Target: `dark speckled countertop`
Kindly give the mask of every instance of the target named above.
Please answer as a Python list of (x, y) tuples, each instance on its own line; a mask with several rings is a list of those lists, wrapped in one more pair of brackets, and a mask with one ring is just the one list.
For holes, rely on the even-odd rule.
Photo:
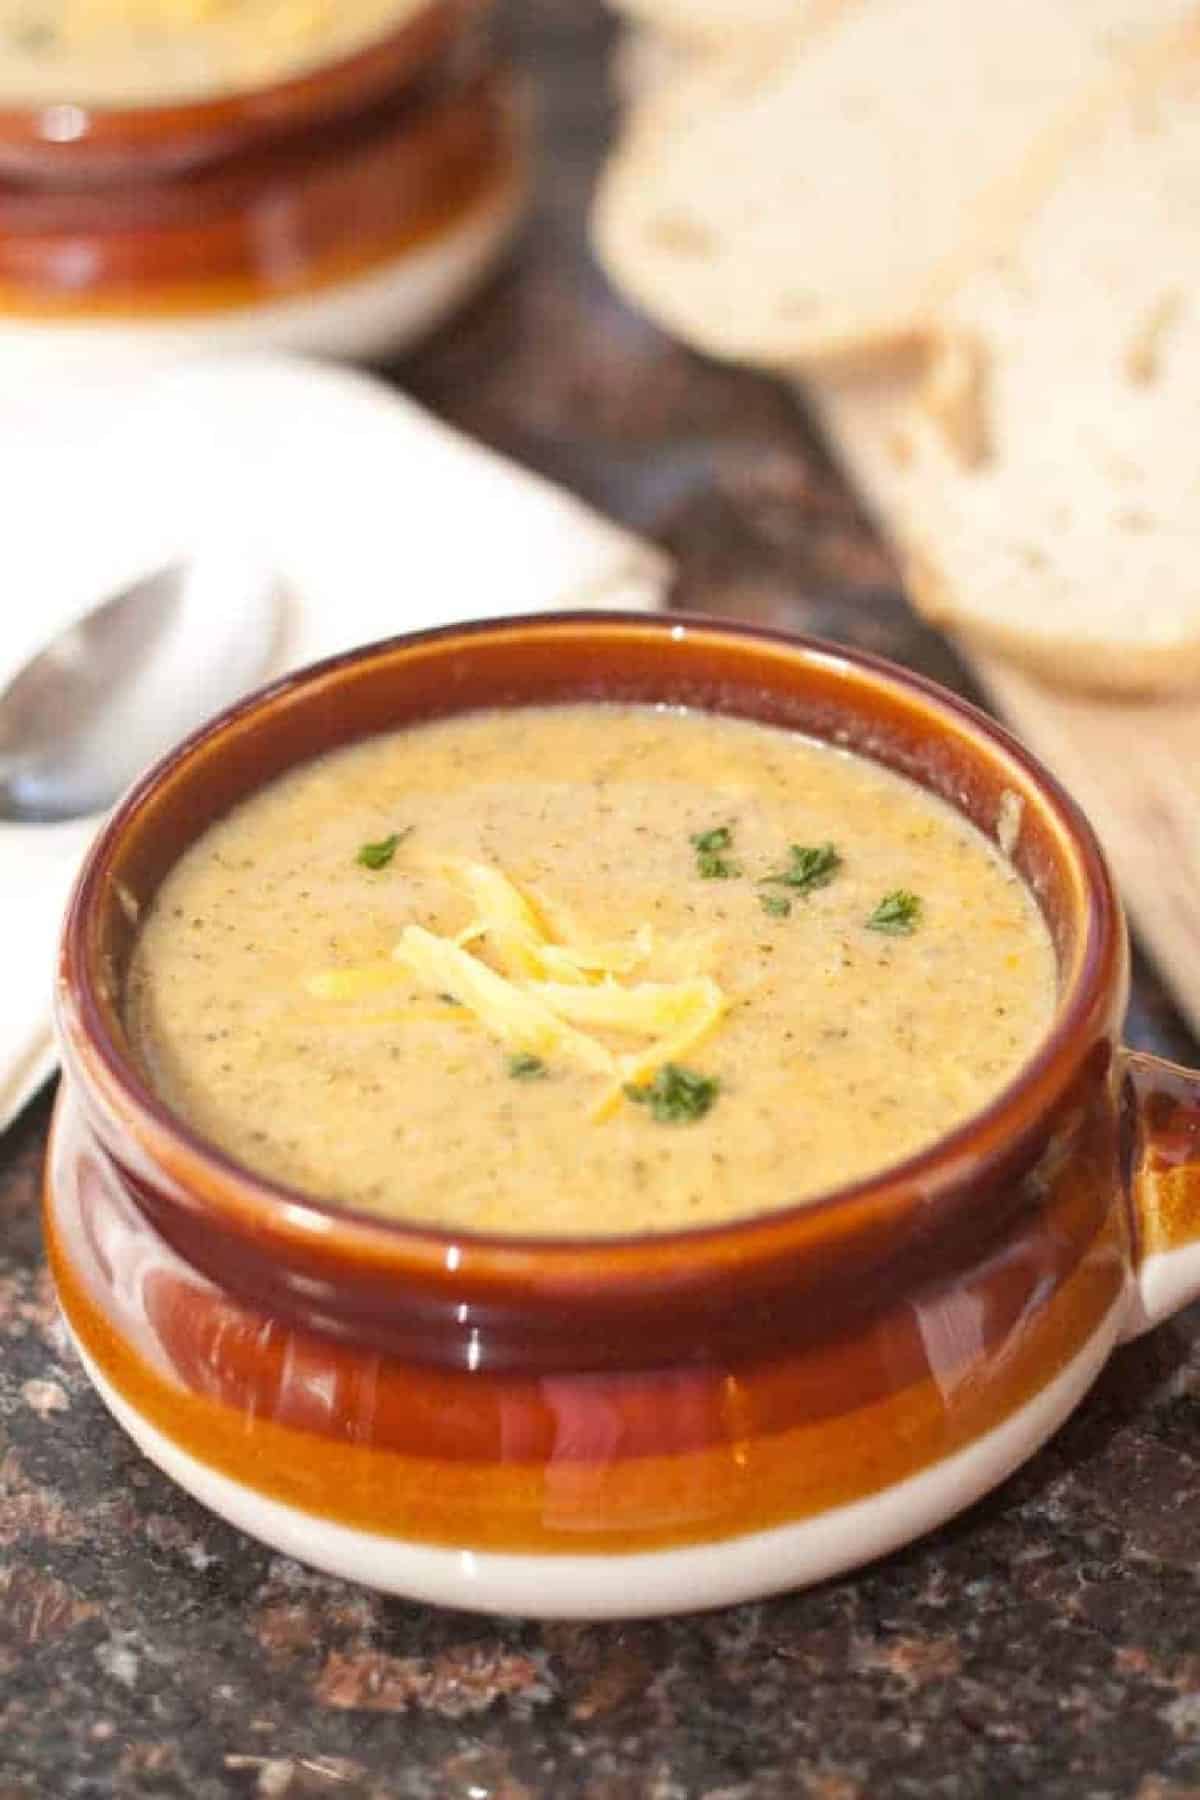
[[(49, 1108), (40, 1101), (0, 1143), (0, 1797), (297, 1800), (873, 1800), (882, 1796), (1200, 1800), (1200, 1311), (1119, 1352), (1092, 1396), (1046, 1451), (998, 1493), (932, 1538), (868, 1571), (807, 1593), (704, 1617), (620, 1627), (493, 1622), (376, 1598), (274, 1556), (207, 1515), (142, 1461), (93, 1399), (63, 1338), (40, 1254), (36, 1192)], [(914, 622), (896, 592), (890, 565), (811, 443), (789, 398), (768, 381), (707, 365), (667, 342), (620, 307), (585, 257), (580, 212), (611, 119), (602, 70), (608, 30), (591, 0), (526, 0), (509, 11), (520, 54), (541, 75), (543, 148), (538, 209), (514, 267), (455, 329), (396, 373), (435, 409), (661, 540), (679, 558), (681, 603), (844, 637), (890, 653), (962, 688), (966, 680), (948, 649)], [(1149, 971), (1140, 970), (1131, 1025), (1135, 1040), (1185, 1059), (1199, 1055)]]

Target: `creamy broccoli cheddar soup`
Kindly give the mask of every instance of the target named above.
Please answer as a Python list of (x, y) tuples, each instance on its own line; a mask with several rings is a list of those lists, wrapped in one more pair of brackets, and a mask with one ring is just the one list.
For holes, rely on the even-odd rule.
[(186, 100), (268, 84), (354, 50), (421, 10), (426, 0), (0, 0), (0, 106), (69, 102), (114, 106)]
[(974, 826), (917, 786), (866, 759), (750, 722), (664, 709), (585, 704), (461, 716), (364, 742), (302, 766), (248, 799), (198, 839), (161, 885), (135, 945), (127, 986), (127, 1028), (148, 1080), (184, 1121), (251, 1169), (346, 1206), (445, 1228), (521, 1234), (625, 1234), (711, 1224), (792, 1204), (900, 1161), (979, 1109), (1012, 1077), (1047, 1029), (1056, 1001), (1056, 964), (1047, 928), (1021, 878)]

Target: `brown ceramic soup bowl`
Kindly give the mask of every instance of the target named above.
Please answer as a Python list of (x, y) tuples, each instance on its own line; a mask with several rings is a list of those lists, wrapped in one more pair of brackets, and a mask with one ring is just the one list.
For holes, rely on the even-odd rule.
[[(1113, 1347), (1200, 1292), (1200, 1079), (1120, 1048), (1128, 963), (1121, 911), (1092, 832), (1066, 794), (1008, 735), (962, 701), (899, 669), (828, 645), (693, 619), (601, 613), (458, 626), (369, 647), (289, 678), (217, 719), (155, 768), (116, 810), (89, 855), (70, 905), (62, 945), (56, 1016), (65, 1070), (46, 1173), (46, 1237), (62, 1308), (102, 1398), (150, 1457), (207, 1505), (261, 1539), (326, 1569), (411, 1596), (460, 1606), (562, 1616), (637, 1615), (720, 1604), (825, 1577), (901, 1544), (962, 1508), (1029, 1456), (1081, 1398)], [(676, 703), (759, 720), (852, 747), (922, 782), (1004, 844), (1043, 908), (1060, 960), (1060, 1001), (1052, 1031), (994, 1104), (917, 1157), (818, 1201), (720, 1228), (622, 1239), (529, 1240), (441, 1233), (351, 1213), (251, 1174), (193, 1135), (144, 1084), (121, 1023), (122, 982), (139, 917), (178, 855), (231, 804), (304, 759), (374, 732), (460, 711), (587, 699)]]

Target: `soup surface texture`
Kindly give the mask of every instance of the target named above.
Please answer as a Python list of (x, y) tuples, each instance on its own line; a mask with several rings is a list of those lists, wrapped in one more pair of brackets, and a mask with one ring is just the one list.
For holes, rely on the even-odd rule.
[(1046, 926), (1021, 878), (979, 832), (936, 798), (869, 760), (750, 722), (666, 709), (585, 704), (461, 716), (363, 742), (300, 767), (251, 797), (206, 832), (167, 876), (138, 934), (127, 982), (127, 1027), (150, 1083), (195, 1130), (253, 1169), (347, 1206), (452, 1229), (567, 1235), (642, 1233), (721, 1222), (795, 1203), (899, 1161), (977, 1110), (1013, 1075), (1048, 1028), (1056, 1001), (1056, 962)]
[(426, 0), (0, 0), (0, 106), (62, 102), (117, 106), (189, 100), (269, 84), (355, 50), (422, 9)]

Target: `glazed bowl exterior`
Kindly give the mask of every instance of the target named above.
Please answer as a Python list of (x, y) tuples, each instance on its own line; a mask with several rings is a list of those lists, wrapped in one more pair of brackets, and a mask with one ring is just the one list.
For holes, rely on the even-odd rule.
[[(46, 1173), (46, 1243), (66, 1318), (98, 1392), (150, 1457), (205, 1503), (256, 1536), (323, 1568), (413, 1597), (480, 1609), (566, 1616), (637, 1615), (717, 1605), (815, 1580), (879, 1555), (951, 1516), (1028, 1457), (1079, 1401), (1120, 1336), (1142, 1329), (1200, 1289), (1200, 1107), (1192, 1077), (1119, 1048), (1128, 972), (1124, 927), (1109, 874), (1086, 822), (1050, 777), (1000, 729), (953, 696), (880, 661), (814, 642), (683, 618), (606, 614), (500, 621), (395, 639), (296, 675), (225, 714), (158, 765), (118, 808), (88, 856), (65, 922), (56, 1006), (64, 1075)], [(332, 1207), (242, 1170), (175, 1120), (139, 1076), (121, 1026), (121, 984), (138, 921), (174, 860), (227, 807), (294, 764), (364, 735), (455, 712), (586, 699), (685, 705), (791, 728), (873, 756), (948, 799), (1010, 853), (1041, 905), (1060, 957), (1061, 999), (1054, 1027), (1015, 1082), (985, 1111), (911, 1160), (824, 1199), (720, 1228), (622, 1239), (521, 1240), (418, 1229)]]
[(267, 88), (180, 105), (106, 110), (65, 103), (28, 112), (0, 112), (0, 352), (23, 346), (45, 356), (222, 347), (284, 348), (347, 356), (375, 356), (398, 348), (441, 318), (490, 267), (513, 231), (524, 192), (524, 103), (486, 31), (491, 0), (433, 0), (392, 34), (352, 55)]

